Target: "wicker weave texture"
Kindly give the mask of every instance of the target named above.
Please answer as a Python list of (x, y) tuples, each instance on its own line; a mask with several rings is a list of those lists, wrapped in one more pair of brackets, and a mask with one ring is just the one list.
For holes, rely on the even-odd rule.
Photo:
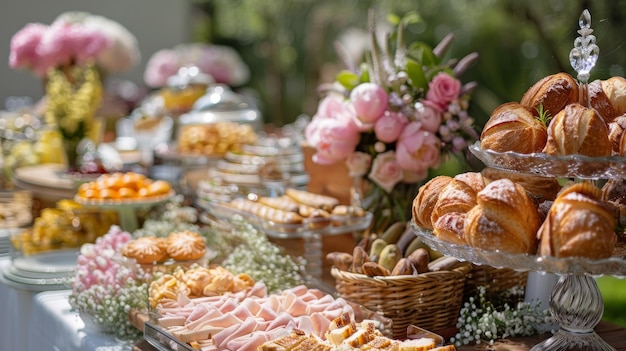
[(450, 271), (429, 272), (415, 276), (368, 277), (366, 275), (342, 271), (333, 266), (331, 273), (335, 279), (337, 291), (342, 298), (361, 305), (371, 310), (382, 314), (393, 321), (393, 337), (397, 339), (407, 339), (407, 326), (412, 325), (434, 332), (448, 330), (455, 327), (461, 307), (466, 276), (471, 268), (471, 264), (464, 264)]

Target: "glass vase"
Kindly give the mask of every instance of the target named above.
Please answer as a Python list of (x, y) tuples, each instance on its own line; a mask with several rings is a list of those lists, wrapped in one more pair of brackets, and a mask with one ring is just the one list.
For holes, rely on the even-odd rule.
[(75, 138), (63, 138), (62, 142), (65, 162), (66, 166), (66, 171), (69, 173), (78, 172), (80, 171), (79, 156), (79, 152), (78, 150), (81, 139)]

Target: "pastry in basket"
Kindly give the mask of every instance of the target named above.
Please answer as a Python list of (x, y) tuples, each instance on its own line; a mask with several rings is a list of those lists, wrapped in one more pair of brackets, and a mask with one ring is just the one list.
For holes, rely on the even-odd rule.
[(593, 157), (611, 156), (612, 150), (611, 143), (608, 136), (608, 128), (606, 123), (595, 109), (585, 107), (576, 103), (567, 106), (552, 118), (548, 128), (548, 139), (545, 147), (543, 151), (548, 154), (553, 155), (583, 155)]
[(499, 152), (504, 152), (511, 151), (525, 154), (541, 152), (546, 143), (547, 137), (546, 127), (537, 119), (529, 109), (521, 104), (514, 102), (508, 102), (497, 107), (492, 113), (489, 119), (485, 125), (481, 134), (481, 147)]
[(464, 232), (464, 225), (466, 213), (476, 205), (476, 197), (478, 192), (484, 188), (484, 180), (481, 174), (477, 172), (466, 172), (456, 176), (443, 188), (436, 203), (431, 215), (431, 220), (433, 227), (433, 234), (442, 240), (459, 244), (467, 244)]
[(126, 257), (134, 259), (141, 264), (150, 264), (164, 260), (167, 256), (167, 252), (165, 240), (164, 238), (152, 237), (142, 237), (129, 241), (121, 250), (121, 254)]
[(539, 116), (539, 110), (542, 110), (550, 116), (554, 116), (569, 104), (579, 102), (579, 89), (576, 81), (569, 73), (560, 72), (543, 78), (538, 81), (529, 89), (525, 93), (519, 103), (529, 110), (535, 116)]
[(550, 200), (554, 200), (561, 189), (561, 186), (555, 177), (551, 177), (520, 173), (506, 170), (502, 170), (490, 167), (486, 167), (481, 172), (487, 183), (498, 179), (507, 178), (518, 184), (522, 185), (529, 193), (539, 201)]
[(413, 201), (412, 206), (413, 218), (416, 224), (423, 228), (431, 230), (433, 229), (431, 218), (432, 213), (439, 196), (443, 189), (453, 178), (448, 176), (443, 175), (441, 176), (436, 176), (420, 187), (416, 196)]
[(540, 239), (539, 254), (543, 256), (566, 257), (586, 257), (595, 259), (606, 258), (611, 256), (615, 247), (617, 237), (614, 231), (617, 222), (615, 210), (605, 202), (601, 200), (602, 191), (590, 183), (576, 183), (562, 190), (562, 191), (554, 202), (547, 216), (538, 233)]
[(476, 205), (467, 213), (464, 226), (465, 238), (469, 245), (482, 249), (495, 250), (517, 254), (522, 253), (535, 254), (537, 250), (537, 239), (536, 234), (541, 224), (541, 220), (535, 202), (521, 185), (515, 183), (509, 179), (503, 178), (489, 183), (477, 194)]
[(189, 260), (194, 260), (202, 258), (206, 252), (206, 244), (204, 238), (198, 233), (186, 230), (186, 231), (170, 233), (166, 240), (167, 254), (173, 259), (182, 261)]

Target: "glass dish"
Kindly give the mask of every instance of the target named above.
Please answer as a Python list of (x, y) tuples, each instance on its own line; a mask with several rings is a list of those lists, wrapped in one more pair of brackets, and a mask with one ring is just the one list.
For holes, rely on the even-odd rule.
[(523, 154), (514, 152), (495, 152), (497, 151), (482, 148), (480, 141), (469, 146), (469, 151), (486, 165), (490, 167), (505, 170), (555, 177), (566, 177), (584, 179), (597, 179), (626, 178), (626, 157), (617, 156), (599, 157), (592, 157), (580, 155), (575, 155), (559, 156), (542, 153)]

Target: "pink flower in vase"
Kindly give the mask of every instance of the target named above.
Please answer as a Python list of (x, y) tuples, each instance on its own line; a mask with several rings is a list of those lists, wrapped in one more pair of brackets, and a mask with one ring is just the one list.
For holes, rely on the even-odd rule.
[(38, 23), (29, 23), (12, 37), (10, 45), (10, 51), (9, 64), (11, 68), (32, 68), (34, 64), (38, 61), (37, 48), (44, 34), (47, 30), (49, 26)]
[(312, 146), (316, 148), (317, 152), (313, 156), (313, 161), (320, 164), (332, 164), (339, 161), (344, 160), (353, 153), (360, 139), (360, 134), (357, 127), (350, 119), (344, 118), (337, 119), (335, 118), (323, 118), (319, 117), (313, 119), (306, 129), (307, 142)]
[(377, 139), (383, 142), (387, 143), (391, 143), (396, 141), (404, 128), (408, 123), (407, 117), (403, 114), (399, 112), (385, 111), (383, 115), (375, 122), (374, 129), (375, 134)]
[(430, 132), (436, 133), (439, 129), (442, 119), (442, 114), (439, 109), (437, 105), (431, 101), (427, 100), (424, 100), (415, 104), (417, 121), (422, 122), (422, 128)]
[(362, 152), (357, 151), (347, 157), (346, 164), (348, 168), (350, 177), (361, 177), (367, 174), (372, 162), (372, 158), (369, 154)]
[(154, 53), (148, 62), (144, 74), (144, 79), (147, 84), (152, 87), (160, 87), (166, 85), (168, 78), (176, 74), (179, 68), (178, 57), (177, 53), (174, 50), (165, 49), (157, 51), (155, 54)]
[(426, 100), (431, 101), (438, 109), (442, 113), (446, 111), (448, 103), (458, 97), (461, 89), (461, 84), (459, 80), (448, 74), (440, 71), (429, 83), (429, 88), (426, 94)]
[(435, 168), (439, 165), (440, 159), (440, 152), (441, 142), (437, 136), (433, 133), (422, 129), (421, 123), (417, 122), (410, 122), (400, 136), (396, 145), (396, 156), (401, 167), (405, 170), (414, 172), (421, 174), (429, 168)]
[(403, 178), (403, 171), (396, 159), (395, 151), (387, 151), (387, 152), (379, 154), (373, 161), (371, 170), (368, 176), (370, 180), (371, 180), (387, 192), (390, 193), (393, 189)]
[(362, 83), (355, 87), (350, 93), (350, 98), (358, 119), (364, 124), (373, 124), (380, 118), (387, 109), (388, 105), (388, 94), (384, 89), (376, 84), (367, 82), (368, 83)]

